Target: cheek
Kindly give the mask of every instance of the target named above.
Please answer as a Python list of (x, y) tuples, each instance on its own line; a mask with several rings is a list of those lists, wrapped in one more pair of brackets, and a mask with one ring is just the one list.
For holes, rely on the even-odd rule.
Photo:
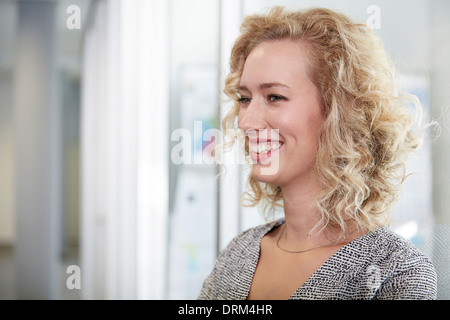
[(245, 114), (245, 109), (241, 108), (239, 108), (237, 112), (237, 124), (239, 129), (241, 129), (242, 123), (242, 119), (244, 118)]
[(285, 120), (283, 126), (286, 130), (280, 130), (280, 134), (286, 136), (286, 139), (292, 139), (298, 149), (299, 146), (304, 152), (306, 148), (309, 151), (313, 151), (317, 149), (319, 141), (320, 134), (324, 120), (321, 116), (305, 116), (303, 117), (292, 117)]

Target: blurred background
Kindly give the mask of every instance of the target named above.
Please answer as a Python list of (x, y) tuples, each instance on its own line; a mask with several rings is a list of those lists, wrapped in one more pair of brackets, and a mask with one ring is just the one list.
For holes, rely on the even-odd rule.
[[(367, 22), (383, 40), (402, 77), (402, 86), (417, 95), (423, 104), (425, 120), (433, 119), (440, 122), (441, 134), (437, 137), (430, 131), (420, 152), (410, 162), (408, 170), (417, 173), (406, 180), (402, 198), (394, 207), (392, 228), (412, 241), (433, 259), (439, 272), (439, 298), (448, 299), (450, 200), (450, 82), (450, 2), (443, 0), (344, 0), (340, 1), (264, 0), (0, 0), (0, 299), (196, 299), (219, 251), (238, 233), (265, 221), (258, 210), (240, 207), (239, 198), (245, 187), (247, 167), (228, 161), (225, 173), (218, 178), (219, 168), (208, 160), (208, 131), (219, 127), (220, 120), (231, 105), (222, 96), (223, 80), (227, 74), (230, 49), (239, 32), (239, 25), (245, 15), (267, 11), (272, 5), (284, 5), (295, 10), (315, 6), (336, 9), (362, 22)], [(79, 266), (77, 273), (69, 266)], [(173, 161), (179, 155), (184, 161)]]

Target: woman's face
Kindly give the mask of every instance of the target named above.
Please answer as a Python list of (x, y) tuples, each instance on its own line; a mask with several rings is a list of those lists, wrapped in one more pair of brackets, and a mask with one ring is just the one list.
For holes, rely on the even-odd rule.
[(319, 133), (325, 117), (321, 106), (319, 90), (311, 81), (308, 75), (304, 47), (299, 41), (285, 40), (263, 42), (252, 50), (245, 63), (239, 90), (240, 110), (238, 116), (238, 124), (240, 129), (244, 130), (249, 147), (249, 154), (253, 161), (252, 174), (256, 180), (278, 185), (282, 187), (292, 183), (307, 183), (314, 179), (314, 164), (318, 145)]

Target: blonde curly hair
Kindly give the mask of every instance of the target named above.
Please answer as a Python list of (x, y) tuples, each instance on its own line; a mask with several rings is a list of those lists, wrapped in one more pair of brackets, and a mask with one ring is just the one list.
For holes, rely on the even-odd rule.
[[(320, 135), (315, 171), (323, 191), (317, 197), (317, 206), (321, 215), (320, 227), (338, 227), (344, 232), (350, 223), (366, 230), (372, 230), (380, 226), (388, 225), (390, 221), (390, 207), (397, 198), (405, 177), (406, 157), (420, 145), (422, 139), (412, 131), (412, 119), (407, 105), (413, 103), (420, 111), (420, 103), (414, 96), (406, 95), (400, 96), (397, 90), (396, 72), (383, 47), (382, 43), (366, 25), (353, 22), (344, 15), (327, 9), (315, 8), (303, 11), (289, 11), (282, 7), (275, 7), (266, 15), (252, 15), (245, 18), (241, 26), (241, 34), (233, 46), (230, 61), (230, 73), (225, 82), (225, 94), (236, 101), (222, 123), (223, 129), (236, 128), (236, 121), (239, 111), (237, 93), (245, 62), (250, 52), (261, 42), (282, 39), (300, 40), (308, 49), (307, 58), (310, 78), (320, 91), (326, 118)], [(256, 181), (250, 174), (248, 183), (249, 189), (242, 195), (249, 205), (265, 204), (271, 212), (282, 203), (283, 195), (280, 186)]]

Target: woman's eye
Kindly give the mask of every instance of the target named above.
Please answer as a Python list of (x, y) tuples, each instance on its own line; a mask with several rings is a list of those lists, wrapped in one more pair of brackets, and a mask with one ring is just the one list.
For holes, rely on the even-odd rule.
[(282, 96), (276, 95), (269, 95), (268, 98), (269, 101), (272, 102), (276, 102), (282, 100), (286, 100), (286, 98)]
[(244, 97), (240, 97), (237, 101), (241, 104), (247, 104), (251, 102), (251, 98)]

